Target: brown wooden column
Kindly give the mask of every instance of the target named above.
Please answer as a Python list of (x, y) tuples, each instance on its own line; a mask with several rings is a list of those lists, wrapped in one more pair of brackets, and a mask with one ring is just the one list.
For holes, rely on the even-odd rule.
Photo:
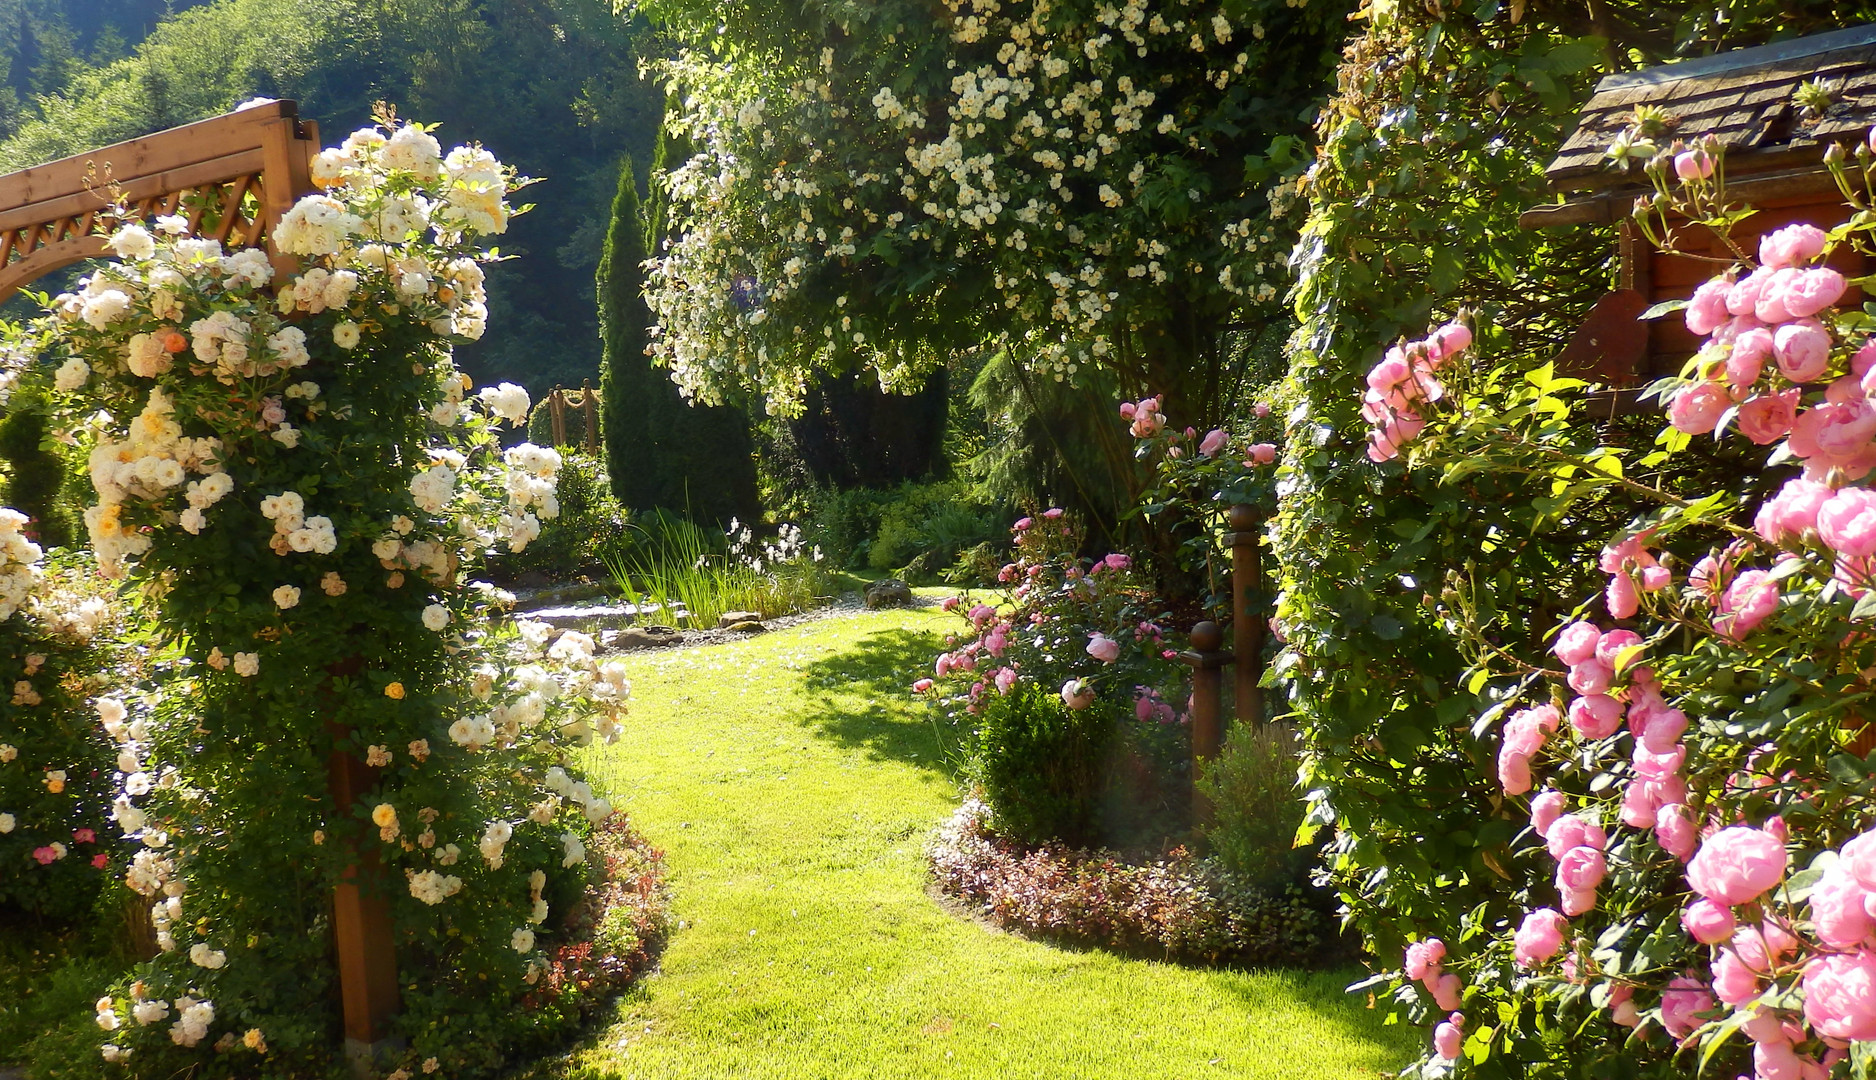
[(1191, 709), (1191, 731), (1193, 783), (1192, 804), (1195, 822), (1209, 823), (1212, 818), (1212, 805), (1200, 792), (1197, 783), (1203, 763), (1216, 759), (1222, 745), (1223, 721), (1222, 668), (1233, 661), (1233, 654), (1220, 650), (1224, 636), (1217, 624), (1208, 620), (1197, 623), (1190, 633), (1191, 649), (1181, 654), (1180, 659), (1193, 668), (1193, 693)]
[(1226, 541), (1232, 552), (1233, 632), (1235, 716), (1240, 722), (1256, 724), (1264, 720), (1263, 690), (1260, 685), (1263, 673), (1263, 652), (1266, 626), (1259, 601), (1263, 588), (1261, 557), (1262, 516), (1248, 503), (1231, 507), (1228, 520), (1231, 531), (1226, 534)]
[[(382, 869), (374, 849), (364, 844), (334, 890), (333, 905), (334, 936), (348, 1056), (364, 1052), (387, 1036), (389, 1019), (399, 1010), (399, 990), (388, 898), (361, 889), (361, 883), (381, 876)], [(331, 791), (340, 816), (345, 816), (374, 783), (376, 770), (350, 754), (334, 751), (329, 760)]]

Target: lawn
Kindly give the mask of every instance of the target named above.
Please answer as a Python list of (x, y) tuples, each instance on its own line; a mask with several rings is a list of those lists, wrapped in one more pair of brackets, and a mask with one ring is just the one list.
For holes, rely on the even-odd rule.
[(940, 732), (905, 686), (929, 658), (952, 618), (931, 609), (842, 615), (725, 646), (633, 657), (635, 709), (621, 743), (588, 752), (595, 781), (668, 856), (678, 923), (658, 974), (621, 1002), (615, 1021), (567, 1063), (572, 1077), (690, 1078), (1101, 1077), (1279, 1077), (1289, 1080), (1375, 1076), (1408, 1060), (1419, 1033), (1389, 1027), (1340, 990), (1355, 974), (1209, 971), (1051, 947), (1002, 933), (950, 913), (928, 891), (921, 848), (931, 830), (953, 810), (960, 796)]

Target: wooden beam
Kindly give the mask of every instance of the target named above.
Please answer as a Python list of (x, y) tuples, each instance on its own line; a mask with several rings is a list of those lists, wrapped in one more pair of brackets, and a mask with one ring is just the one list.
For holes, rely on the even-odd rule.
[[(124, 199), (133, 204), (160, 197), (179, 197), (182, 192), (260, 172), (263, 167), (261, 148), (255, 147), (222, 155), (199, 163), (129, 180), (121, 184)], [(81, 188), (38, 201), (0, 210), (0, 231), (111, 206), (111, 200), (102, 189), (94, 191)]]
[(10, 264), (0, 268), (0, 302), (10, 297), (26, 284), (41, 276), (90, 258), (106, 253), (106, 238), (94, 235), (77, 237), (60, 243), (43, 246)]
[[(1586, 197), (1567, 202), (1534, 207), (1523, 212), (1518, 220), (1522, 229), (1533, 229), (1585, 224), (1601, 224), (1625, 219), (1630, 215), (1635, 197), (1652, 193), (1652, 189), (1631, 188)], [(1817, 167), (1795, 171), (1747, 178), (1727, 183), (1726, 191), (1729, 201), (1756, 202), (1771, 199), (1837, 192), (1836, 182), (1829, 172)]]

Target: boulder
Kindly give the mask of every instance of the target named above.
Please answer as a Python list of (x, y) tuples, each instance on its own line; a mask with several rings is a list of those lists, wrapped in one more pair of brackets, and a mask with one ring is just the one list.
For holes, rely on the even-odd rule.
[(870, 583), (864, 590), (864, 603), (868, 609), (910, 605), (913, 598), (912, 590), (906, 582), (896, 579), (888, 579)]
[(737, 622), (724, 628), (733, 633), (754, 634), (766, 632), (768, 628), (761, 621), (752, 619)]
[(737, 624), (753, 622), (759, 623), (762, 617), (759, 612), (747, 611), (728, 611), (720, 615), (718, 629), (736, 629)]
[(604, 632), (599, 639), (602, 649), (610, 651), (628, 651), (682, 644), (685, 636), (674, 627), (653, 625), (642, 627), (631, 627), (621, 630)]

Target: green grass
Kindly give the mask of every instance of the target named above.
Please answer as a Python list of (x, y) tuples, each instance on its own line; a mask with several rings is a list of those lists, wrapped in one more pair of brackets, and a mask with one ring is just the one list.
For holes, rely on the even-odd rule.
[(584, 1078), (994, 1078), (1266, 1077), (1300, 1080), (1375, 1076), (1408, 1060), (1421, 1033), (1388, 1027), (1340, 989), (1356, 974), (1210, 971), (1055, 948), (998, 932), (948, 912), (928, 892), (922, 850), (929, 832), (955, 808), (959, 795), (941, 735), (908, 691), (909, 674), (927, 663), (953, 618), (929, 609), (836, 617), (730, 645), (632, 658), (635, 708), (619, 745), (589, 751), (586, 762), (601, 787), (668, 856), (678, 921), (659, 973), (621, 1001), (615, 1020), (553, 1073)]

